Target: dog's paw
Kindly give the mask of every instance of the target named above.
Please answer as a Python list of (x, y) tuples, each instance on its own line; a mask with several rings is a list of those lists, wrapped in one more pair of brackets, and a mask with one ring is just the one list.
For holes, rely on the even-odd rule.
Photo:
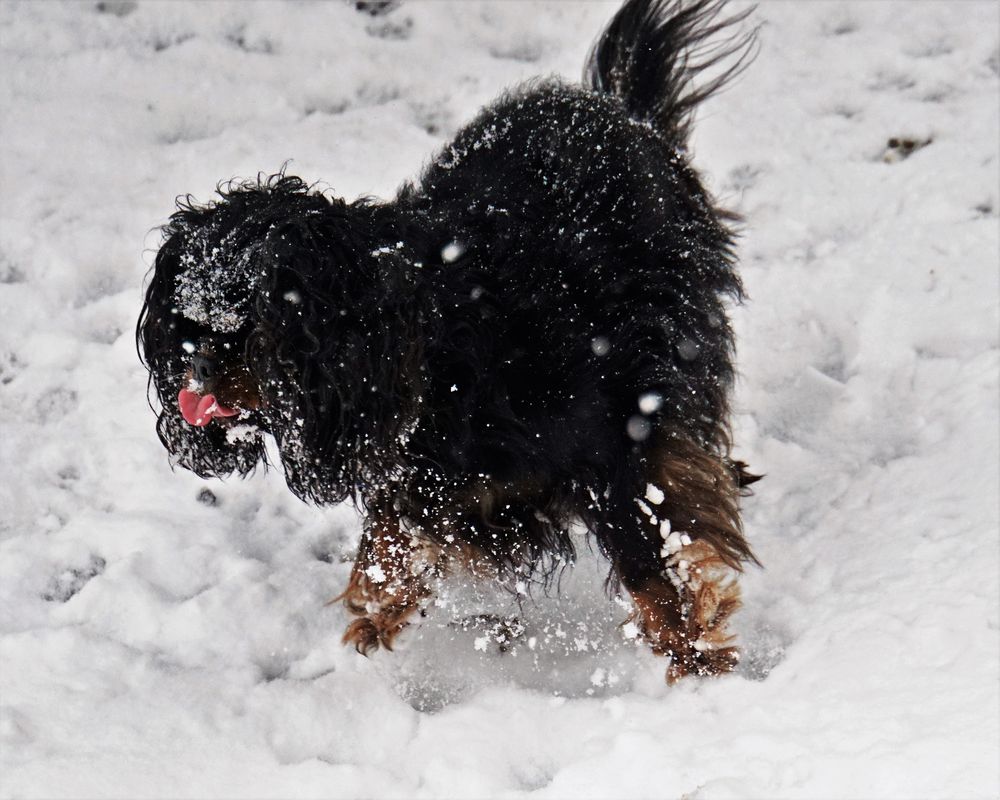
[[(409, 626), (409, 618), (419, 610), (415, 605), (401, 605), (387, 607), (366, 615), (360, 616), (349, 624), (342, 640), (344, 644), (352, 644), (359, 653), (366, 656), (380, 648), (391, 652), (394, 648), (395, 640), (403, 630)], [(353, 613), (359, 613), (356, 608)]]
[(344, 645), (353, 645), (358, 653), (367, 656), (378, 649), (380, 645), (380, 636), (378, 627), (373, 620), (367, 617), (361, 617), (351, 622), (345, 631), (342, 641)]
[(739, 663), (740, 659), (740, 652), (738, 647), (730, 646), (717, 649), (698, 649), (699, 644), (696, 640), (693, 646), (679, 652), (675, 652), (671, 657), (671, 662), (666, 672), (666, 680), (669, 685), (673, 685), (682, 678), (691, 675), (702, 677), (708, 677), (726, 674), (734, 671)]
[(681, 633), (681, 642), (674, 655), (667, 673), (667, 682), (672, 684), (685, 675), (712, 676), (734, 671), (739, 663), (740, 649), (732, 644), (734, 637), (727, 629), (732, 614), (741, 606), (739, 590), (735, 574), (707, 544), (696, 541), (677, 555), (686, 559), (687, 585), (689, 601), (686, 630)]

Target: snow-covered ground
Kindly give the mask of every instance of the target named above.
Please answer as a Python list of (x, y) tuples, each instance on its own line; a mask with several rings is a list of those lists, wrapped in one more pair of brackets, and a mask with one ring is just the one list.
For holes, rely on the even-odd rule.
[[(0, 794), (6, 797), (517, 797), (562, 798), (994, 797), (998, 796), (998, 343), (1000, 6), (993, 2), (763, 3), (760, 57), (737, 86), (704, 106), (694, 135), (695, 160), (718, 195), (747, 217), (741, 260), (752, 302), (734, 312), (741, 343), (736, 427), (740, 455), (768, 476), (746, 507), (747, 531), (766, 568), (748, 573), (739, 629), (746, 657), (737, 676), (665, 687), (663, 662), (621, 635), (626, 611), (602, 595), (603, 566), (587, 552), (559, 595), (516, 607), (488, 588), (453, 587), (452, 603), (406, 634), (399, 652), (365, 659), (339, 645), (345, 612), (323, 603), (343, 587), (360, 523), (352, 510), (310, 508), (293, 499), (276, 473), (222, 484), (171, 471), (154, 432), (132, 334), (156, 233), (181, 191), (205, 200), (219, 179), (279, 169), (329, 183), (338, 193), (386, 195), (500, 88), (539, 73), (578, 74), (589, 44), (615, 3), (409, 3), (380, 18), (339, 3), (0, 3), (0, 672)], [(476, 614), (517, 615), (527, 628), (519, 646), (503, 654), (488, 639), (488, 624), (454, 625)], [(901, 159), (890, 138), (929, 143)]]

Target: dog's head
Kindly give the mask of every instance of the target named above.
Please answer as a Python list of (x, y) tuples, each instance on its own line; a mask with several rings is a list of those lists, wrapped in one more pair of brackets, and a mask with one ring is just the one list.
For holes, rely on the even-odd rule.
[(183, 200), (165, 228), (137, 328), (137, 342), (160, 406), (157, 434), (176, 462), (204, 477), (248, 473), (265, 459), (264, 434), (274, 435), (289, 486), (301, 497), (327, 503), (352, 494), (382, 460), (393, 461), (393, 436), (402, 420), (399, 373), (407, 358), (398, 343), (407, 339), (405, 316), (392, 306), (407, 296), (397, 285), (406, 271), (393, 268), (372, 245), (371, 206), (365, 200), (350, 204), (312, 191), (298, 178), (282, 175), (220, 188), (218, 201), (203, 206)]

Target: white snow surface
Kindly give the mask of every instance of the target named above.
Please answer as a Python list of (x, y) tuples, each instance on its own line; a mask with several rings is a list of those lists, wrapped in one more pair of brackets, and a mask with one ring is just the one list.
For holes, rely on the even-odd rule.
[[(615, 3), (409, 3), (374, 18), (345, 3), (103, 2), (0, 3), (0, 470), (0, 794), (5, 797), (286, 797), (725, 798), (998, 797), (998, 776), (998, 95), (1000, 6), (992, 2), (762, 2), (759, 58), (736, 85), (704, 105), (695, 128), (693, 157), (716, 195), (745, 216), (740, 259), (751, 302), (734, 310), (741, 375), (734, 402), (737, 454), (767, 476), (745, 506), (746, 530), (765, 568), (748, 570), (738, 628), (746, 656), (737, 675), (665, 686), (665, 662), (638, 644), (626, 603), (608, 601), (601, 585), (606, 567), (586, 549), (557, 596), (514, 599), (458, 580), (396, 651), (365, 659), (339, 643), (346, 612), (325, 602), (344, 588), (360, 522), (350, 507), (315, 509), (296, 501), (275, 472), (222, 483), (171, 470), (155, 434), (133, 338), (143, 282), (176, 194), (207, 200), (219, 180), (287, 169), (346, 196), (387, 195), (500, 89), (540, 73), (577, 77), (591, 40), (614, 11)], [(892, 136), (931, 142), (903, 159), (883, 157)], [(524, 631), (501, 653), (502, 619), (514, 616)]]

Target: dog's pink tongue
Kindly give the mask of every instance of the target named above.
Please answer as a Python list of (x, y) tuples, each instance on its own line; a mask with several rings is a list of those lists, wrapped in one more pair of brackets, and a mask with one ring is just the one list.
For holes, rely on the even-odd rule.
[(214, 417), (229, 417), (238, 414), (236, 410), (220, 405), (213, 394), (202, 396), (187, 389), (181, 389), (178, 396), (178, 403), (182, 416), (189, 425), (200, 427), (208, 425)]
[(208, 423), (207, 419), (203, 422), (199, 421), (199, 417), (197, 409), (202, 397), (196, 393), (185, 389), (181, 389), (178, 396), (178, 403), (182, 416), (187, 423), (193, 425), (203, 425)]

